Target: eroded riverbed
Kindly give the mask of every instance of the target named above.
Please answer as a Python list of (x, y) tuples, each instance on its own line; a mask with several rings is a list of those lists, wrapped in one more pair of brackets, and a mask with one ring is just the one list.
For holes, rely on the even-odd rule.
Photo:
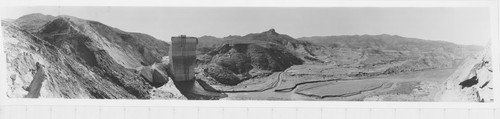
[(368, 78), (345, 78), (341, 76), (329, 76), (312, 74), (306, 75), (298, 75), (289, 70), (273, 75), (277, 79), (271, 80), (277, 83), (266, 90), (254, 92), (226, 92), (229, 96), (225, 99), (238, 100), (331, 100), (354, 101), (433, 101), (434, 99), (435, 93), (439, 91), (439, 87), (456, 69), (443, 69), (439, 70), (433, 70), (410, 72), (391, 75), (387, 75)]

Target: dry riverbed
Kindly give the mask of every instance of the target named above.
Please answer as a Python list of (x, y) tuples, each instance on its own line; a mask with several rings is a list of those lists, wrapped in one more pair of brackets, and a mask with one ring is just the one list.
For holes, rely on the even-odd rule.
[[(310, 74), (301, 74), (297, 73), (297, 70), (287, 70), (271, 76), (269, 81), (274, 83), (267, 83), (265, 90), (261, 90), (254, 92), (233, 92), (229, 91), (226, 99), (237, 100), (331, 100), (354, 101), (434, 101), (435, 95), (439, 90), (446, 78), (452, 74), (456, 69), (443, 69), (439, 70), (434, 70), (420, 71), (396, 74), (397, 75), (387, 75), (368, 78), (346, 78), (346, 76), (331, 73), (327, 74), (318, 70), (319, 74), (307, 72)], [(306, 68), (300, 68), (303, 70), (309, 70)]]

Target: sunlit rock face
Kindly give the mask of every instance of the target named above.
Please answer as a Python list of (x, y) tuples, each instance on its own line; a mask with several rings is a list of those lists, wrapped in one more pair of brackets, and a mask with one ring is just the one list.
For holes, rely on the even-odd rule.
[(457, 71), (453, 75), (449, 77), (444, 85), (445, 87), (441, 97), (439, 98), (443, 101), (457, 101), (489, 102), (493, 102), (494, 100), (493, 92), (494, 88), (494, 83), (492, 75), (494, 71), (493, 71), (490, 45), (481, 52), (477, 54), (473, 57), (467, 59), (463, 65), (459, 67)]

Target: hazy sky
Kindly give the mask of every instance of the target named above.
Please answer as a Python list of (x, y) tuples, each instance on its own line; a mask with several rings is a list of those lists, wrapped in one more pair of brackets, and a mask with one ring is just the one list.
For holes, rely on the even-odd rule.
[(489, 13), (487, 8), (260, 8), (256, 7), (252, 8), (214, 8), (207, 7), (203, 8), (147, 7), (31, 7), (15, 8), (11, 7), (3, 9), (2, 19), (9, 18), (14, 19), (26, 14), (33, 13), (40, 13), (54, 15), (68, 15), (91, 20), (95, 20), (114, 27), (127, 31), (144, 33), (149, 34), (161, 40), (170, 41), (170, 37), (183, 34), (197, 37), (205, 35), (209, 35), (219, 37), (224, 37), (230, 35), (245, 35), (249, 33), (258, 33), (273, 28), (279, 33), (289, 35), (296, 38), (300, 37), (315, 36), (367, 34), (373, 35), (382, 34), (400, 35), (406, 37), (420, 38), (430, 40), (442, 40), (462, 44), (485, 45), (490, 38), (490, 23)]

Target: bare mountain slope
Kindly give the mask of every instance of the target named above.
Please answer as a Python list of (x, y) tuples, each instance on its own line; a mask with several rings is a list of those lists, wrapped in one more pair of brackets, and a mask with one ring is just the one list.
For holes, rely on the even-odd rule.
[[(84, 63), (80, 63), (77, 59), (64, 54), (57, 47), (22, 30), (8, 23), (3, 22), (2, 26), (5, 32), (4, 33), (5, 38), (4, 45), (6, 49), (8, 68), (10, 80), (8, 80), (9, 88), (12, 90), (9, 90), (7, 95), (10, 97), (29, 97), (34, 98), (38, 97), (51, 98), (134, 98), (141, 97), (145, 98), (146, 95), (139, 93), (135, 96), (128, 92), (125, 88), (121, 87), (114, 83), (112, 77), (105, 77), (94, 72), (91, 67), (87, 67)], [(37, 87), (40, 89), (34, 90), (28, 90), (33, 87)], [(28, 96), (29, 93), (38, 93), (38, 95), (32, 95)], [(33, 82), (39, 82), (34, 85)], [(38, 68), (36, 64), (40, 64)], [(148, 85), (143, 88), (148, 88)], [(44, 72), (41, 74), (38, 72)]]
[[(69, 46), (72, 45), (86, 44), (98, 47), (110, 53), (111, 57), (118, 63), (127, 68), (133, 68), (145, 65), (151, 65), (156, 62), (160, 61), (162, 57), (168, 55), (168, 49), (169, 45), (165, 42), (156, 39), (148, 35), (137, 33), (129, 33), (110, 27), (98, 22), (85, 20), (69, 16), (58, 16), (56, 19), (46, 24), (36, 35), (56, 46), (64, 48), (65, 51), (70, 52), (75, 49), (67, 49), (75, 46)], [(80, 39), (78, 40), (67, 40), (68, 38), (73, 39)]]
[[(150, 90), (154, 90), (153, 84), (158, 86), (162, 84), (156, 84), (152, 81), (144, 78), (136, 69), (140, 67), (148, 67), (161, 62), (162, 57), (167, 56), (169, 44), (145, 34), (127, 32), (116, 29), (95, 21), (90, 21), (70, 16), (58, 16), (42, 25), (31, 25), (28, 23), (40, 23), (35, 21), (42, 21), (46, 19), (43, 15), (29, 15), (30, 20), (35, 20), (26, 22), (29, 29), (24, 29), (6, 21), (1, 21), (5, 39), (4, 44), (9, 66), (9, 78), (8, 82), (10, 89), (8, 95), (10, 97), (34, 97), (54, 98), (58, 97), (67, 98), (108, 98), (131, 99), (136, 98), (147, 99), (151, 98)], [(153, 73), (157, 74), (164, 71), (155, 70)], [(20, 18), (26, 21), (25, 16)], [(174, 87), (167, 90), (176, 90)], [(38, 20), (36, 16), (42, 16)], [(164, 85), (168, 79), (164, 79)]]

